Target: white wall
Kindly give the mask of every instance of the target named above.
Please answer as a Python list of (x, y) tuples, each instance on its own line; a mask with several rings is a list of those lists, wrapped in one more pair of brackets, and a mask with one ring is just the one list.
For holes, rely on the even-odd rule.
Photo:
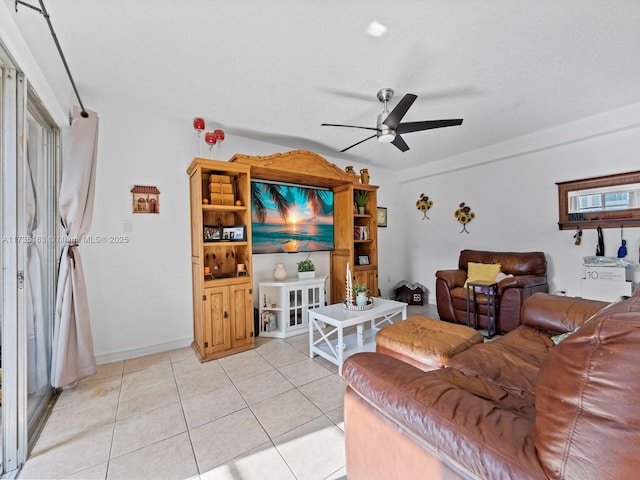
[[(95, 209), (91, 236), (127, 236), (128, 243), (85, 243), (81, 248), (87, 282), (96, 357), (99, 363), (190, 345), (193, 337), (191, 297), (189, 199), (187, 166), (199, 152), (196, 134), (189, 121), (180, 122), (112, 109), (107, 103), (91, 100), (92, 109), (98, 112), (100, 121)], [(369, 168), (372, 183), (381, 185), (379, 196), (380, 204), (389, 207), (390, 225), (395, 223), (396, 229), (380, 229), (380, 257), (381, 287), (384, 293), (405, 276), (406, 262), (394, 252), (403, 252), (404, 230), (397, 225), (401, 218), (398, 185), (393, 172)], [(214, 157), (225, 160), (237, 153), (262, 156), (288, 151), (287, 147), (277, 146), (228, 135), (219, 150), (214, 146)], [(253, 264), (256, 293), (258, 280), (271, 279), (275, 263), (284, 263), (291, 277), (296, 275), (296, 263), (305, 258), (305, 254), (255, 255)], [(131, 214), (131, 189), (135, 184), (157, 186), (160, 193), (160, 215)], [(311, 254), (319, 274), (329, 274), (329, 254), (324, 251)], [(132, 233), (124, 233), (124, 220), (132, 222)], [(339, 159), (326, 158), (343, 169), (346, 164)], [(203, 147), (203, 156), (208, 157), (208, 148)], [(357, 170), (364, 166), (354, 164)]]
[[(429, 303), (435, 303), (435, 271), (456, 268), (460, 250), (467, 248), (500, 251), (543, 251), (547, 256), (550, 291), (565, 290), (572, 296), (581, 296), (580, 279), (584, 273), (582, 257), (596, 254), (597, 235), (594, 229), (584, 230), (581, 246), (574, 245), (574, 231), (560, 231), (557, 226), (558, 218), (557, 182), (638, 170), (638, 153), (640, 149), (640, 128), (637, 124), (640, 104), (545, 131), (512, 142), (443, 161), (422, 171), (402, 172), (402, 191), (406, 209), (410, 209), (423, 191), (435, 202), (428, 215), (432, 220), (421, 220), (422, 216), (416, 209), (409, 217), (406, 226), (408, 233), (407, 249), (412, 281), (418, 281), (429, 288)], [(627, 241), (628, 259), (637, 263), (640, 244), (640, 228), (624, 228), (624, 237)], [(461, 201), (467, 203), (477, 216), (467, 227), (469, 234), (460, 232), (462, 227), (453, 216)], [(620, 229), (603, 229), (606, 256), (616, 256), (620, 241)], [(483, 161), (481, 165), (455, 169), (475, 161)]]

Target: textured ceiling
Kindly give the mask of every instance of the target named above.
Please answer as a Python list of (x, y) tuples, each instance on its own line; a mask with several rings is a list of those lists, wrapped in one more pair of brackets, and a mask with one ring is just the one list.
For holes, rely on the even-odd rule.
[[(123, 110), (134, 110), (188, 122), (196, 115), (232, 134), (399, 170), (413, 167), (585, 117), (640, 102), (640, 1), (578, 0), (504, 1), (350, 1), (346, 0), (302, 1), (109, 0), (104, 2), (81, 0), (44, 0), (86, 108), (95, 100)], [(374, 126), (382, 107), (375, 94), (383, 86), (397, 90), (391, 108), (405, 92), (420, 96), (403, 120), (412, 121), (463, 117), (464, 125), (403, 135), (410, 148), (406, 153), (372, 139), (341, 155), (338, 151), (370, 135), (365, 130), (319, 126), (322, 122)], [(15, 14), (14, 0), (4, 0), (64, 107), (76, 103), (43, 17), (22, 5)], [(382, 38), (372, 38), (364, 30), (374, 19), (389, 28)]]

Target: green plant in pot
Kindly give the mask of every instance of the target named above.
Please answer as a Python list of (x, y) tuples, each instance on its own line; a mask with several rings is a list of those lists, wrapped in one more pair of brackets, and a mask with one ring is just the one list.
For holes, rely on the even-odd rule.
[(299, 262), (297, 264), (298, 278), (315, 278), (315, 266), (312, 260), (308, 256), (306, 259)]
[(358, 208), (358, 212), (361, 214), (365, 214), (365, 207), (369, 199), (369, 193), (364, 190), (354, 190), (354, 200)]
[(356, 297), (356, 304), (361, 307), (366, 306), (367, 302), (367, 296), (370, 291), (366, 284), (359, 282), (355, 282), (352, 287), (353, 293)]

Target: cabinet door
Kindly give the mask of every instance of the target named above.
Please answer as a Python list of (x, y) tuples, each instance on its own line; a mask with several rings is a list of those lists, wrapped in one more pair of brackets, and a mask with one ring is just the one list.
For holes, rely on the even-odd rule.
[(305, 314), (306, 312), (304, 300), (305, 287), (295, 287), (293, 288), (289, 288), (287, 292), (288, 296), (288, 328), (302, 327), (305, 323)]
[(250, 284), (238, 284), (229, 286), (230, 304), (230, 310), (228, 310), (230, 315), (231, 337), (231, 346), (236, 347), (253, 343), (254, 339), (253, 324), (253, 303)]
[(364, 270), (358, 270), (354, 273), (353, 277), (354, 282), (365, 283), (370, 290), (369, 296), (378, 296), (377, 269), (366, 269)]
[(204, 290), (203, 310), (204, 322), (203, 320), (204, 337), (203, 348), (205, 355), (211, 354), (219, 351), (223, 351), (231, 347), (231, 341), (229, 323), (229, 287), (211, 287)]

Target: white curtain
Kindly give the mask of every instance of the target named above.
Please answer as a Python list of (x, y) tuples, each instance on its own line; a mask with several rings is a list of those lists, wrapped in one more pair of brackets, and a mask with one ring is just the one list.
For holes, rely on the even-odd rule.
[(88, 111), (89, 118), (81, 117), (80, 109), (76, 107), (73, 114), (67, 152), (63, 157), (62, 178), (59, 200), (59, 209), (66, 238), (61, 255), (57, 288), (51, 382), (53, 387), (63, 387), (95, 373), (96, 369), (91, 330), (88, 301), (82, 265), (78, 245), (87, 234), (91, 225), (94, 202), (98, 130), (98, 118), (96, 113)]

